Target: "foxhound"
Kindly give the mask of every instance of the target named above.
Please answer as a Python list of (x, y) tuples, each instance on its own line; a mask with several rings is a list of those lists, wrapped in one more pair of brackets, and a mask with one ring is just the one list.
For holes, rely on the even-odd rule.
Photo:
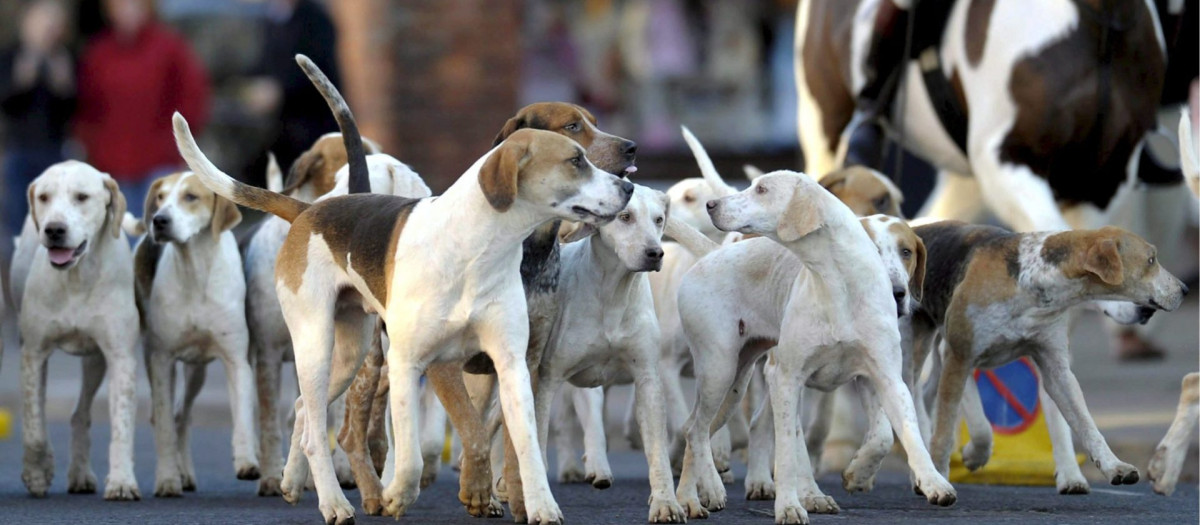
[[(372, 327), (367, 312), (377, 312), (388, 326), (390, 343), (387, 353), (391, 414), (395, 429), (396, 477), (383, 493), (384, 515), (403, 516), (419, 494), (421, 458), (417, 425), (420, 376), (431, 363), (466, 359), (479, 348), (491, 358), (498, 376), (501, 401), (517, 453), (529, 523), (562, 522), (562, 515), (549, 489), (539, 449), (525, 351), (529, 335), (526, 305), (520, 281), (520, 242), (542, 223), (558, 218), (597, 224), (610, 222), (629, 200), (633, 184), (595, 168), (580, 145), (553, 132), (520, 129), (479, 160), (440, 197), (420, 200), (356, 193), (369, 188), (361, 144), (349, 110), (335, 112), (348, 147), (351, 194), (310, 205), (273, 192), (241, 184), (218, 169), (199, 150), (182, 115), (174, 116), (177, 142), (185, 160), (207, 186), (236, 203), (271, 213), (293, 222), (276, 267), (277, 294), (292, 337), (301, 392), (289, 460), (304, 452), (309, 462), (288, 461), (282, 487), (286, 499), (295, 503), (301, 494), (305, 467), (311, 467), (325, 521), (343, 523), (353, 520), (353, 508), (338, 487), (332, 469), (324, 426), (328, 401), (344, 392), (365, 356)], [(297, 57), (310, 76), (322, 76), (306, 58)], [(333, 87), (326, 82), (318, 86), (330, 101)]]
[(78, 161), (65, 161), (49, 168), (27, 188), (30, 212), (18, 241), (12, 265), (12, 283), (22, 347), (21, 366), (24, 460), (22, 479), (31, 495), (45, 497), (52, 480), (54, 468), (53, 453), (47, 436), (45, 416), (46, 360), (56, 348), (81, 357), (83, 374), (79, 402), (72, 418), (71, 460), (68, 475), (68, 493), (95, 493), (97, 480), (90, 466), (90, 409), (100, 383), (107, 377), (112, 436), (109, 451), (109, 469), (104, 495), (107, 500), (140, 500), (140, 492), (133, 470), (134, 427), (136, 414), (136, 347), (139, 335), (131, 250), (120, 232), (127, 203), (112, 177)]

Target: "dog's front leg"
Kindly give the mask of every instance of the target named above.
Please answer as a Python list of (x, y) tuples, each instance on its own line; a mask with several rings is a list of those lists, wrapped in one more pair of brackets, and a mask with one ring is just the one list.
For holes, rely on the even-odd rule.
[(747, 472), (744, 483), (747, 500), (761, 500), (765, 501), (775, 499), (775, 486), (772, 473), (772, 465), (774, 461), (774, 415), (769, 396), (762, 396), (761, 402), (751, 420), (750, 434), (750, 441), (747, 460)]
[(802, 469), (805, 465), (811, 471), (802, 429), (798, 423), (798, 413), (805, 379), (798, 368), (791, 363), (792, 358), (780, 359), (781, 350), (775, 349), (773, 363), (769, 363), (765, 371), (768, 388), (773, 408), (775, 432), (775, 469), (776, 493), (774, 513), (776, 524), (807, 524), (809, 519), (804, 505), (799, 500)]
[[(582, 459), (585, 453), (583, 449), (586, 431), (583, 427), (583, 422), (577, 413), (575, 400), (577, 388), (569, 384), (563, 391), (563, 399), (554, 407), (552, 416), (553, 420), (555, 445), (557, 462), (557, 483), (585, 483), (587, 475)], [(585, 396), (580, 396), (581, 406), (588, 408), (588, 402)]]
[(1173, 493), (1186, 457), (1188, 446), (1188, 439), (1197, 426), (1198, 412), (1200, 412), (1200, 373), (1193, 372), (1183, 378), (1182, 389), (1176, 415), (1169, 429), (1157, 447), (1149, 465), (1147, 475), (1153, 482), (1154, 492), (1168, 496)]
[(174, 414), (172, 409), (174, 389), (174, 358), (167, 352), (157, 348), (151, 337), (148, 337), (145, 346), (147, 369), (151, 387), (152, 422), (154, 429), (157, 460), (155, 490), (155, 497), (182, 497), (182, 481), (178, 462), (179, 456)]
[[(136, 319), (131, 319), (129, 324), (115, 323), (112, 329), (122, 331), (109, 337), (112, 344), (100, 344), (108, 365), (107, 372), (111, 429), (111, 438), (109, 452), (109, 468), (104, 496), (106, 500), (140, 500), (140, 492), (133, 469), (134, 447), (134, 437), (137, 403), (135, 395), (136, 375), (136, 341), (139, 335), (136, 330), (131, 331), (126, 328), (136, 324)], [(168, 410), (168, 426), (172, 423)]]
[(174, 420), (176, 430), (178, 451), (178, 460), (181, 470), (181, 483), (183, 491), (196, 491), (195, 470), (190, 448), (190, 434), (191, 412), (194, 402), (204, 384), (206, 376), (206, 363), (189, 363), (184, 366), (184, 374), (185, 380), (184, 397)]
[(992, 453), (993, 443), (993, 436), (990, 422), (985, 416), (977, 384), (969, 377), (965, 383), (964, 394), (960, 407), (960, 411), (967, 426), (969, 438), (962, 451), (963, 464), (970, 470), (974, 471), (986, 465)]
[(260, 478), (259, 461), (257, 452), (253, 410), (255, 386), (254, 376), (248, 360), (248, 339), (245, 331), (241, 331), (238, 337), (220, 343), (223, 350), (222, 359), (228, 380), (227, 384), (233, 422), (232, 446), (234, 454), (234, 466), (237, 479), (244, 480), (256, 480)]
[(71, 420), (72, 433), (71, 442), (71, 458), (68, 473), (68, 493), (92, 494), (96, 492), (97, 480), (90, 464), (91, 441), (89, 432), (91, 423), (91, 410), (95, 396), (107, 370), (107, 365), (102, 354), (97, 353), (86, 355), (81, 358), (83, 380), (81, 386), (80, 396)]
[(53, 449), (47, 437), (45, 415), (46, 361), (50, 353), (39, 342), (35, 343), (27, 337), (23, 344), (21, 366), (22, 406), (22, 433), (24, 453), (22, 479), (30, 494), (36, 497), (45, 497), (53, 479), (54, 469)]
[[(573, 388), (569, 400), (573, 406), (574, 412), (578, 418), (576, 424), (580, 425), (583, 431), (585, 474), (585, 479), (596, 489), (607, 489), (613, 484), (613, 476), (607, 453), (607, 439), (603, 418), (605, 394), (604, 388)], [(671, 491), (673, 499), (673, 485)]]
[[(503, 508), (490, 489), (492, 484), (489, 459), (490, 443), (484, 428), (482, 415), (476, 409), (466, 388), (463, 373), (457, 363), (439, 363), (428, 367), (426, 376), (455, 428), (461, 437), (463, 448), (461, 466), (459, 500), (473, 517), (503, 517)], [(389, 372), (394, 365), (389, 362)], [(422, 472), (425, 464), (421, 458)]]
[[(527, 519), (530, 524), (563, 523), (563, 515), (549, 488), (538, 429), (529, 369), (525, 359), (529, 328), (524, 309), (498, 307), (493, 311), (494, 317), (479, 330), (479, 341), (496, 366), (501, 406), (506, 427), (518, 459), (518, 466)], [(514, 497), (514, 487), (509, 485), (510, 504)]]
[(1046, 391), (1058, 406), (1066, 420), (1079, 438), (1088, 454), (1107, 479), (1114, 485), (1137, 483), (1140, 473), (1134, 466), (1121, 461), (1115, 456), (1098, 430), (1086, 406), (1082, 392), (1074, 375), (1070, 370), (1065, 333), (1064, 328), (1062, 340), (1033, 353), (1033, 357), (1039, 366)]
[[(648, 465), (651, 488), (649, 519), (650, 523), (682, 523), (686, 521), (686, 514), (675, 496), (668, 452), (668, 438), (666, 426), (665, 405), (660, 376), (655, 366), (645, 366), (657, 356), (657, 345), (644, 349), (638, 354), (640, 358), (630, 367), (635, 377), (637, 413), (638, 424), (641, 431)], [(600, 420), (600, 434), (604, 429)]]
[(258, 496), (278, 496), (282, 494), (280, 487), (283, 467), (280, 447), (282, 439), (281, 419), (279, 414), (280, 400), (280, 377), (284, 347), (259, 347), (255, 365), (257, 396), (259, 407), (259, 452), (261, 476), (258, 483)]
[(347, 454), (354, 477), (361, 496), (364, 512), (368, 515), (378, 515), (382, 509), (382, 496), (383, 486), (368, 456), (367, 444), (368, 420), (374, 409), (375, 394), (378, 386), (383, 358), (383, 352), (378, 336), (378, 328), (376, 328), (369, 352), (344, 397), (348, 400), (343, 424), (337, 436), (338, 443), (343, 451)]

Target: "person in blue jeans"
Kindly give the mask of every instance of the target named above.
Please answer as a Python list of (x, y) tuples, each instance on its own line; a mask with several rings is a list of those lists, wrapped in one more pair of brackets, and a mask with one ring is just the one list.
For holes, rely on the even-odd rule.
[(67, 132), (67, 127), (75, 108), (76, 92), (75, 64), (66, 46), (67, 12), (60, 0), (36, 0), (26, 7), (21, 20), (19, 41), (16, 45), (0, 53), (0, 111), (3, 115), (6, 140), (3, 167), (3, 224), (6, 239), (19, 232), (27, 212), (26, 192), (28, 185), (48, 167), (63, 160), (63, 147)]

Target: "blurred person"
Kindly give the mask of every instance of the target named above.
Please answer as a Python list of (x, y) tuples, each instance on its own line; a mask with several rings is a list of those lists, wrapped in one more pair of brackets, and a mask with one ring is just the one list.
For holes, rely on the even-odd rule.
[[(323, 7), (311, 0), (268, 0), (261, 58), (256, 77), (249, 83), (244, 97), (249, 111), (276, 123), (272, 139), (268, 141), (269, 147), (285, 170), (324, 133), (337, 131), (337, 125), (324, 101), (295, 62), (295, 54), (304, 54), (314, 61), (336, 86), (343, 89), (336, 54), (336, 28)], [(266, 151), (247, 171), (253, 178), (265, 173)]]
[(141, 217), (147, 188), (155, 178), (184, 167), (173, 140), (171, 114), (178, 109), (195, 129), (202, 128), (208, 117), (210, 90), (208, 75), (185, 41), (157, 19), (153, 0), (104, 0), (103, 7), (108, 26), (90, 41), (80, 61), (78, 114), (76, 120), (76, 131), (86, 151), (88, 161), (98, 169), (112, 175), (119, 182), (131, 212)]
[(74, 61), (66, 46), (68, 21), (68, 13), (60, 0), (37, 0), (27, 6), (21, 17), (19, 39), (16, 45), (0, 53), (0, 110), (3, 114), (6, 133), (4, 165), (3, 226), (7, 230), (6, 238), (19, 232), (27, 212), (26, 190), (29, 184), (49, 166), (64, 160), (63, 148), (68, 124), (75, 107), (76, 86)]

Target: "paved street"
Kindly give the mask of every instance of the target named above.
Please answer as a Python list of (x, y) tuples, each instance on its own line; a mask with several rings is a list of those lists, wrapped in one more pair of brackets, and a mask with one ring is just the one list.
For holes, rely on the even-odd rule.
[[(65, 486), (68, 424), (56, 423), (50, 427), (58, 465), (51, 493), (45, 500), (28, 497), (19, 478), (20, 445), (15, 439), (0, 443), (0, 523), (218, 523), (253, 523), (258, 524), (321, 523), (313, 492), (294, 508), (279, 498), (262, 498), (255, 496), (255, 483), (234, 479), (227, 430), (204, 426), (196, 429), (193, 439), (196, 455), (199, 490), (180, 499), (152, 498), (154, 468), (152, 434), (143, 424), (138, 431), (136, 469), (144, 500), (131, 503), (108, 503), (99, 495), (67, 495)], [(871, 494), (850, 496), (842, 491), (838, 477), (822, 478), (822, 488), (837, 500), (843, 511), (837, 515), (811, 515), (813, 524), (929, 522), (1093, 524), (1097, 522), (1196, 523), (1199, 515), (1196, 484), (1186, 484), (1170, 499), (1152, 494), (1147, 484), (1116, 488), (1095, 484), (1091, 496), (1059, 496), (1049, 487), (1025, 488), (958, 485), (959, 502), (951, 508), (932, 507), (909, 491), (906, 476), (895, 472), (886, 473)], [(616, 484), (603, 492), (586, 485), (551, 485), (570, 524), (617, 524), (646, 522), (648, 487), (644, 458), (632, 452), (617, 452), (612, 459)], [(482, 524), (481, 520), (469, 517), (457, 502), (457, 476), (445, 467), (435, 485), (422, 493), (416, 505), (402, 523)], [(750, 502), (742, 499), (741, 470), (736, 484), (729, 486), (729, 507), (707, 521), (716, 524), (771, 524), (772, 502)], [(93, 463), (101, 480), (106, 472), (107, 426), (94, 428)], [(358, 523), (392, 523), (390, 519), (357, 515)], [(357, 491), (346, 492), (357, 508)]]

